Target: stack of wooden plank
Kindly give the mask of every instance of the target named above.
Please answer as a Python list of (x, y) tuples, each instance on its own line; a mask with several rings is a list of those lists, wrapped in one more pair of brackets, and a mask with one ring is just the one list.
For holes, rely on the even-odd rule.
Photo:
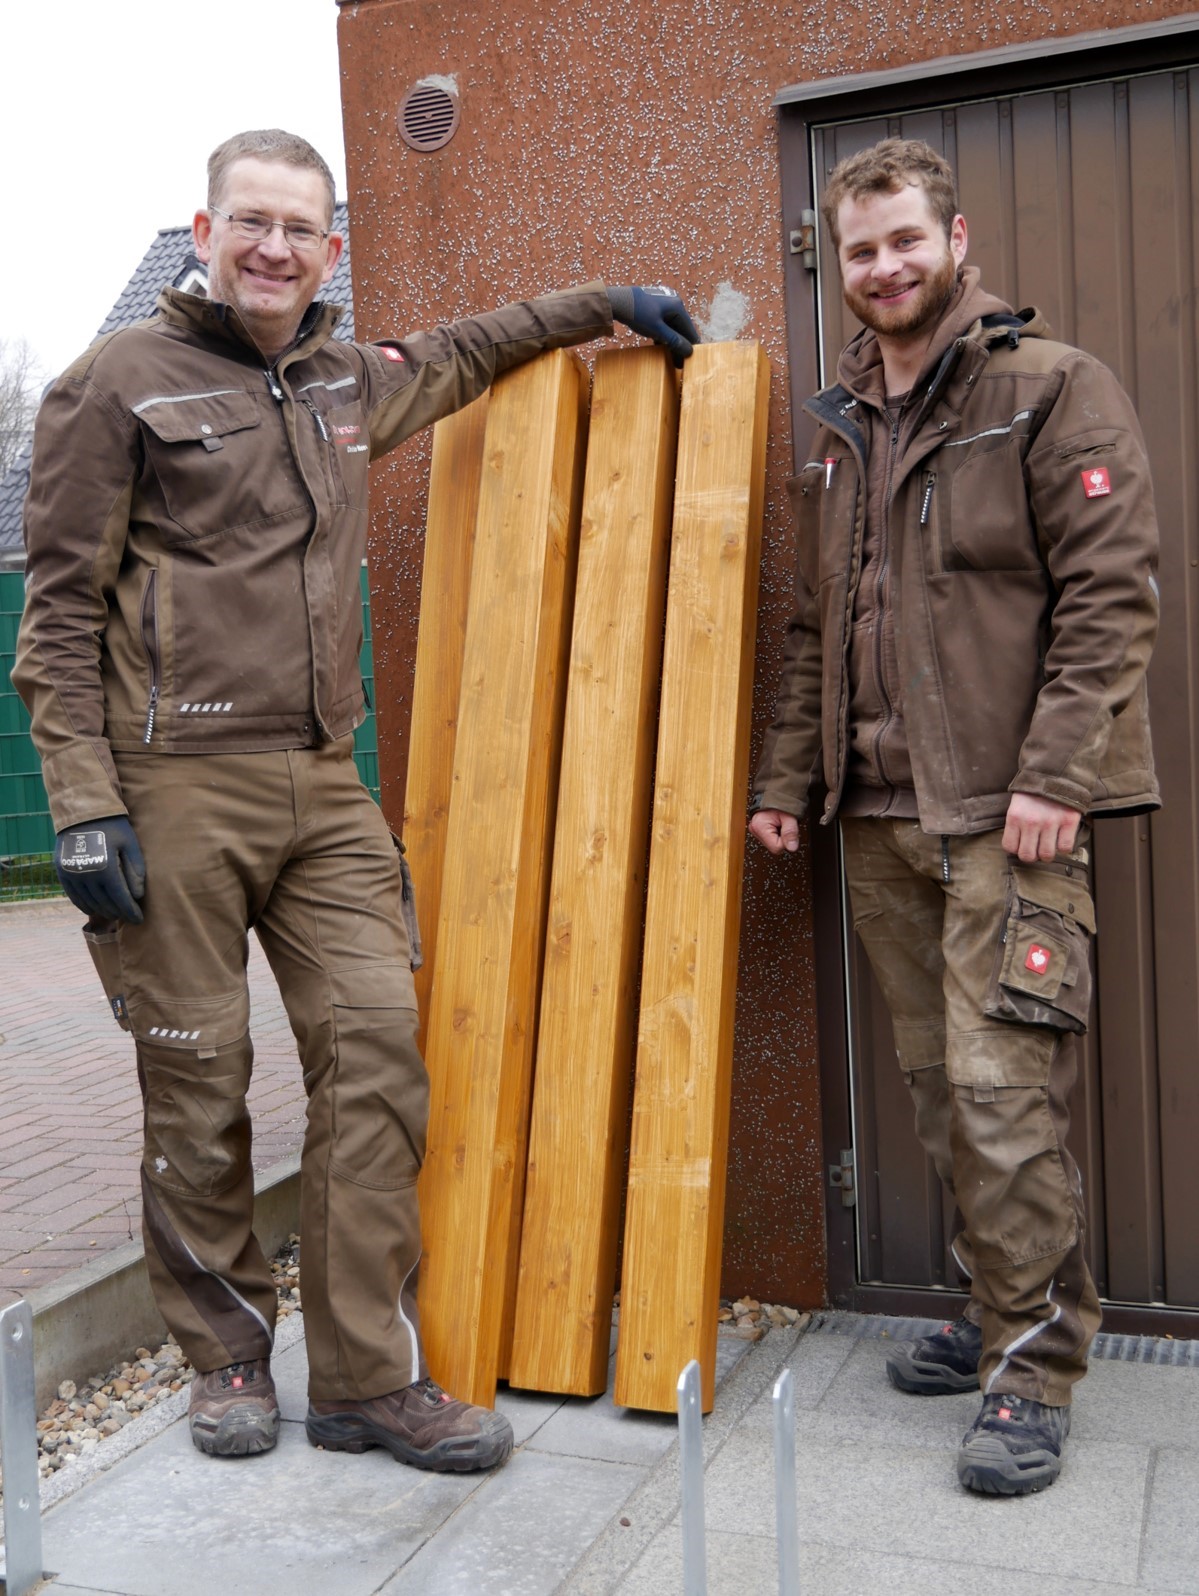
[[(596, 358), (593, 389), (577, 356), (559, 350), (502, 377), (484, 400), (435, 429), (404, 822), (428, 961), (418, 989), (431, 1090), (428, 1155), (422, 1178), (422, 1330), (433, 1375), (458, 1397), (490, 1406), (498, 1377), (532, 1389), (592, 1395), (606, 1388), (622, 1197), (626, 1199), (616, 1397), (623, 1404), (672, 1412), (679, 1370), (696, 1356), (712, 1404), (769, 366), (755, 343), (700, 345), (677, 378), (662, 350), (607, 350)], [(634, 1083), (627, 1197), (623, 1189), (631, 1079)]]

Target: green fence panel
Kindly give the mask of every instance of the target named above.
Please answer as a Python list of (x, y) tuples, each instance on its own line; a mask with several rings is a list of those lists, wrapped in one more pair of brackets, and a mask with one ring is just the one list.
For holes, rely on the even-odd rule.
[[(54, 844), (54, 830), (40, 773), (40, 763), (29, 733), (29, 716), (11, 684), (17, 630), (23, 608), (24, 580), (22, 572), (0, 572), (0, 902), (60, 894), (51, 861)], [(377, 802), (380, 796), (375, 713), (368, 574), (364, 564), (361, 575), (364, 642), (360, 661), (370, 709), (354, 737), (355, 759), (361, 778)]]

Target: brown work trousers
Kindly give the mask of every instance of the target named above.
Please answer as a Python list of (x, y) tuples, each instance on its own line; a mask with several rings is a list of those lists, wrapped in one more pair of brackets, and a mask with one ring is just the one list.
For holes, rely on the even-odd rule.
[(97, 949), (110, 999), (120, 997), (134, 1036), (144, 1101), (143, 1227), (150, 1278), (162, 1316), (199, 1371), (270, 1355), (277, 1293), (252, 1227), (251, 1125), (245, 1100), (253, 1065), (246, 967), (248, 929), (254, 928), (274, 973), (297, 1041), (308, 1101), (301, 1169), (302, 1286), (312, 1399), (363, 1399), (394, 1391), (426, 1375), (415, 1304), (420, 1245), (416, 1182), (424, 1154), (428, 1107), (427, 1075), (415, 1042), (417, 1016), (397, 854), (383, 816), (361, 784), (348, 737), (320, 748), (251, 754), (117, 756), (122, 791), (147, 864), (143, 925), (123, 925)]
[(915, 1104), (916, 1132), (962, 1216), (964, 1228), (953, 1241), (953, 1256), (972, 1286), (968, 1315), (982, 1326), (980, 1381), (984, 1392), (1009, 1393), (1051, 1405), (1068, 1405), (1100, 1321), (1099, 1301), (1084, 1257), (1085, 1213), (1080, 1173), (1065, 1145), (1068, 1123), (1067, 1098), (1077, 1070), (1074, 1036), (1066, 1026), (1084, 1024), (1089, 998), (1088, 925), (1093, 928), (1087, 827), (1074, 853), (1049, 865), (1021, 865), (1002, 850), (1000, 831), (945, 839), (923, 833), (917, 821), (865, 818), (842, 821), (845, 864), (855, 924), (890, 1009), (897, 1053)]

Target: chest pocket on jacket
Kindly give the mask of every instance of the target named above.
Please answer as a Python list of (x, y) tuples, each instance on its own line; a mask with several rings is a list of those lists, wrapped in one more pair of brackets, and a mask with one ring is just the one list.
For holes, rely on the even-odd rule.
[(813, 597), (830, 577), (844, 575), (847, 549), (852, 541), (857, 492), (857, 472), (854, 458), (842, 449), (836, 456), (807, 462), (798, 476), (788, 480), (786, 484), (797, 526), (797, 562), (802, 580)]
[(356, 402), (327, 411), (324, 419), (329, 432), (334, 460), (333, 469), (338, 504), (364, 507), (367, 501), (368, 469), (370, 457), (370, 440), (361, 405)]
[(1028, 493), (1023, 470), (1030, 412), (1022, 412), (994, 435), (950, 442), (928, 464), (937, 477), (931, 504), (939, 538), (942, 569), (1007, 570), (1040, 569), (1041, 562), (1028, 505)]
[(140, 486), (150, 506), (158, 496), (167, 517), (179, 529), (176, 536), (163, 527), (163, 543), (168, 546), (278, 517), (308, 503), (308, 496), (283, 437), (282, 419), (270, 413), (264, 418), (260, 400), (252, 393), (233, 391), (150, 401), (134, 409), (143, 425), (148, 469)]

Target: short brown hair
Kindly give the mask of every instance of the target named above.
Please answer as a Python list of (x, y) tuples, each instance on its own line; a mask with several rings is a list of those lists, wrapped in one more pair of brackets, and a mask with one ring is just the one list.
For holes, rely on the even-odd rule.
[(334, 179), (330, 168), (315, 148), (299, 136), (277, 129), (243, 131), (226, 140), (213, 151), (208, 161), (208, 185), (207, 202), (210, 209), (220, 198), (229, 170), (237, 160), (248, 157), (280, 162), (319, 173), (328, 189), (329, 209), (327, 220), (331, 220), (336, 200)]
[(889, 138), (846, 157), (834, 168), (821, 199), (821, 210), (835, 245), (841, 245), (837, 216), (841, 203), (848, 197), (856, 201), (882, 193), (896, 193), (906, 186), (914, 185), (924, 190), (934, 215), (943, 227), (948, 240), (958, 208), (956, 186), (952, 169), (944, 158), (923, 140)]

